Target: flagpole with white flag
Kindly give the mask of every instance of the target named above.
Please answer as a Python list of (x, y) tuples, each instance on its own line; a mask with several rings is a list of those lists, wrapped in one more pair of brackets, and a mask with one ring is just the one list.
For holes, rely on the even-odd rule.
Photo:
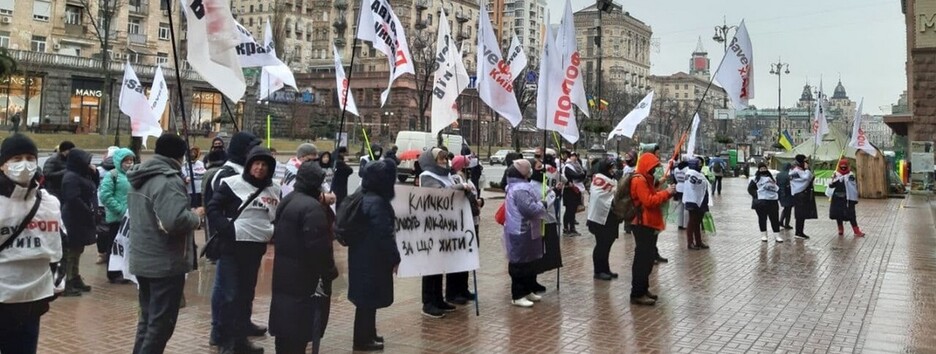
[[(175, 30), (172, 11), (172, 0), (166, 0), (168, 16), (170, 40), (173, 51), (174, 70), (175, 70), (177, 82), (176, 88), (179, 100), (180, 117), (183, 124), (183, 132), (186, 143), (186, 155), (189, 155), (189, 136), (188, 121), (186, 114), (182, 84), (182, 78), (176, 42)], [(189, 170), (189, 176), (194, 176), (193, 161), (186, 159), (188, 161), (187, 166)], [(180, 13), (184, 13), (187, 4), (185, 0), (181, 1)], [(191, 182), (190, 186), (192, 194), (196, 194), (195, 184)], [(243, 89), (246, 90), (246, 82)]]
[(438, 65), (434, 73), (431, 108), (431, 133), (433, 137), (459, 119), (458, 97), (468, 86), (469, 77), (461, 57), (460, 51), (452, 39), (447, 16), (444, 11), (440, 10), (435, 59)]
[(144, 88), (133, 69), (128, 60), (125, 65), (125, 69), (119, 99), (119, 105), (120, 111), (130, 117), (131, 125), (131, 137), (141, 137), (143, 145), (146, 148), (146, 139), (151, 136), (159, 138), (163, 131), (144, 93)]
[(688, 137), (687, 143), (686, 152), (689, 159), (692, 159), (694, 156), (694, 151), (696, 146), (697, 138), (698, 127), (700, 122), (700, 116), (697, 114), (695, 114), (691, 125), (689, 139)]
[(608, 135), (607, 141), (609, 141), (618, 135), (632, 138), (639, 124), (648, 117), (651, 112), (654, 93), (652, 90), (637, 104), (633, 110), (626, 115)]
[(350, 91), (349, 81), (346, 77), (339, 52), (336, 46), (333, 45), (333, 52), (335, 65), (336, 79), (336, 85), (338, 96), (338, 101), (342, 110), (353, 114), (356, 116), (361, 116), (358, 112), (354, 98)]
[[(477, 55), (477, 88), (479, 96), (483, 102), (509, 121), (513, 127), (518, 127), (522, 120), (522, 116), (513, 87), (512, 74), (501, 53), (500, 47), (493, 30), (487, 11), (480, 11), (478, 24), (479, 30), (477, 36), (478, 40)], [(486, 0), (479, 0), (480, 8), (486, 8)]]
[(872, 156), (876, 156), (877, 150), (867, 139), (867, 137), (864, 131), (861, 127), (863, 104), (863, 99), (862, 97), (855, 114), (851, 138), (848, 146), (863, 151)]
[(514, 33), (509, 50), (508, 51), (506, 60), (510, 67), (512, 78), (513, 81), (521, 74), (528, 64), (528, 59), (525, 54), (523, 47), (515, 33)]
[(814, 156), (819, 146), (822, 142), (823, 137), (829, 132), (828, 123), (825, 115), (825, 111), (823, 87), (822, 81), (820, 79), (820, 86), (812, 124), (814, 136), (814, 150), (813, 154)]

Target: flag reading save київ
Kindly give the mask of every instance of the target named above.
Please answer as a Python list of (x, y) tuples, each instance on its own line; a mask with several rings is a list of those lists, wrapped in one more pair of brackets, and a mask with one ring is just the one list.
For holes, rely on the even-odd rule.
[[(479, 96), (488, 106), (510, 122), (511, 126), (516, 127), (521, 123), (522, 115), (513, 88), (513, 77), (509, 66), (503, 58), (499, 45), (494, 33), (487, 11), (480, 11), (478, 24), (479, 28), (478, 34), (477, 61), (477, 88)], [(486, 0), (479, 0), (480, 8), (486, 8)]]
[(125, 65), (125, 69), (119, 99), (119, 105), (120, 111), (130, 117), (131, 125), (131, 136), (136, 137), (141, 137), (144, 147), (148, 136), (158, 137), (163, 133), (162, 129), (158, 119), (154, 114), (150, 104), (144, 93), (144, 88), (132, 67), (128, 61)]
[(715, 79), (725, 90), (734, 108), (740, 110), (748, 107), (749, 100), (754, 98), (754, 60), (751, 42), (744, 20), (742, 20), (724, 55), (721, 65), (715, 75)]

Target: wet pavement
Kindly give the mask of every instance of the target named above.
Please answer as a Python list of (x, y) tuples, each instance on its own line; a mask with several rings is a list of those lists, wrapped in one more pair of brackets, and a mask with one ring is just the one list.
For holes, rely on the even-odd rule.
[[(611, 266), (622, 277), (608, 283), (592, 279), (591, 254), (595, 239), (590, 235), (562, 239), (564, 269), (538, 277), (550, 290), (531, 310), (511, 306), (505, 256), (493, 214), (500, 201), (489, 200), (481, 226), (482, 265), (478, 273), (480, 316), (475, 316), (474, 307), (464, 307), (442, 319), (429, 319), (420, 314), (420, 279), (400, 279), (395, 283), (396, 300), (392, 307), (378, 311), (378, 332), (386, 338), (386, 353), (663, 353), (820, 352), (825, 353), (936, 352), (936, 229), (933, 212), (936, 203), (919, 197), (911, 199), (863, 200), (857, 205), (859, 222), (868, 237), (837, 236), (835, 224), (824, 217), (807, 223), (808, 241), (789, 239), (783, 244), (761, 242), (743, 179), (726, 179), (724, 195), (715, 199), (713, 210), (719, 234), (707, 237), (709, 251), (688, 251), (683, 234), (670, 229), (661, 235), (659, 248), (671, 262), (655, 267), (650, 286), (661, 298), (655, 308), (629, 305), (630, 273), (634, 245), (632, 235), (622, 234), (612, 249)], [(93, 245), (83, 255), (81, 272), (94, 291), (79, 298), (59, 298), (43, 318), (39, 353), (127, 353), (131, 350), (138, 315), (135, 286), (107, 284), (103, 267), (94, 264)], [(186, 288), (187, 307), (181, 310), (176, 330), (166, 350), (170, 353), (215, 353), (208, 343), (210, 324), (210, 294), (214, 267), (204, 264), (188, 277)], [(347, 299), (346, 249), (336, 246), (341, 276), (336, 280), (330, 322), (322, 345), (323, 353), (351, 352), (353, 307)], [(265, 324), (268, 317), (273, 248), (263, 261), (252, 320)], [(273, 337), (263, 337), (254, 341), (273, 353)], [(818, 195), (820, 215), (826, 214), (828, 202)], [(579, 213), (580, 231), (584, 231), (584, 213)]]

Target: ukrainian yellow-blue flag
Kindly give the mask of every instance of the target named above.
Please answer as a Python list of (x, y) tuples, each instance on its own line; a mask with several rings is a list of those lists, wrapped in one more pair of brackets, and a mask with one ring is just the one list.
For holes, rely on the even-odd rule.
[(793, 140), (788, 131), (784, 130), (780, 136), (779, 140), (779, 144), (783, 146), (787, 151), (791, 151), (793, 148), (793, 143), (792, 145)]

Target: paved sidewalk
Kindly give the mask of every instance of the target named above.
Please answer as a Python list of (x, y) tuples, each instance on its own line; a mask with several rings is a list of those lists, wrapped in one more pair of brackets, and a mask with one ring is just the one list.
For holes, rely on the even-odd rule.
[[(726, 179), (724, 194), (716, 198), (713, 210), (719, 229), (718, 235), (708, 237), (709, 251), (687, 251), (683, 234), (670, 229), (660, 236), (660, 251), (671, 262), (655, 268), (650, 284), (661, 297), (656, 307), (634, 307), (629, 304), (630, 272), (634, 246), (632, 236), (623, 233), (612, 249), (612, 267), (622, 278), (606, 283), (592, 279), (591, 254), (595, 239), (590, 235), (562, 239), (564, 266), (560, 275), (561, 290), (556, 290), (556, 271), (540, 276), (539, 281), (551, 289), (533, 309), (512, 308), (509, 301), (509, 279), (498, 225), (492, 221), (499, 199), (488, 204), (482, 222), (482, 267), (478, 272), (481, 316), (475, 316), (473, 307), (464, 307), (442, 319), (427, 319), (420, 314), (420, 279), (403, 279), (396, 281), (396, 301), (391, 308), (378, 311), (378, 331), (387, 339), (386, 353), (626, 353), (857, 352), (936, 352), (936, 227), (932, 202), (920, 197), (904, 200), (862, 200), (858, 205), (859, 224), (868, 235), (864, 238), (837, 237), (835, 223), (827, 219), (828, 201), (817, 195), (821, 219), (807, 222), (808, 241), (790, 239), (782, 244), (760, 242), (744, 179)], [(107, 284), (103, 267), (94, 265), (94, 246), (87, 249), (80, 270), (94, 291), (79, 298), (59, 298), (43, 318), (39, 353), (128, 353), (132, 347), (138, 313), (135, 286)], [(188, 277), (186, 292), (188, 306), (182, 310), (167, 353), (215, 353), (207, 344), (210, 325), (210, 291), (213, 279), (213, 266), (205, 265)], [(351, 352), (353, 307), (347, 300), (346, 250), (337, 245), (340, 277), (336, 282), (330, 323), (322, 347), (325, 354)], [(267, 323), (273, 248), (264, 259), (254, 309), (254, 322)], [(267, 337), (255, 341), (273, 354), (273, 338)], [(584, 231), (584, 213), (579, 213), (580, 231)]]

